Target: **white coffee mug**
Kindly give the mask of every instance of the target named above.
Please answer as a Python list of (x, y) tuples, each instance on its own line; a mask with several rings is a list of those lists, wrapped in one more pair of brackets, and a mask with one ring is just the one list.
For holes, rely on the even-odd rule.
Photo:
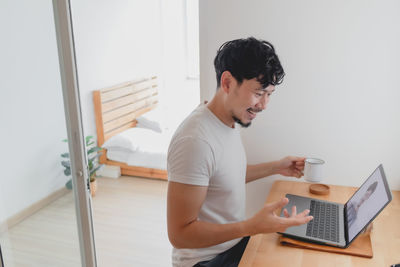
[(325, 162), (325, 161), (320, 159), (314, 158), (307, 158), (305, 161), (304, 174), (305, 180), (311, 182), (320, 182), (323, 178), (323, 166)]

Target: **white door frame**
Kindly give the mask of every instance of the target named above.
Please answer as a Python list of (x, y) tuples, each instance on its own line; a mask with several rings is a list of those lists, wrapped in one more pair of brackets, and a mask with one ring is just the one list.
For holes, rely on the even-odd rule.
[(71, 164), (71, 169), (73, 189), (76, 209), (78, 231), (80, 246), (82, 267), (93, 267), (97, 266), (93, 226), (91, 200), (88, 185), (88, 177), (86, 151), (81, 116), (80, 99), (75, 58), (75, 51), (72, 24), (70, 2), (69, 0), (53, 0), (53, 7), (56, 30), (59, 60), (65, 113)]

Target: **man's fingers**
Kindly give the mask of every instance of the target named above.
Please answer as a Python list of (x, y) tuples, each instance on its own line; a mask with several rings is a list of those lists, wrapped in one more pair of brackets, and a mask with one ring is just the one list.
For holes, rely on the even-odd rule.
[(292, 212), (291, 216), (296, 216), (297, 212), (297, 210), (296, 206), (292, 206)]
[(296, 165), (304, 165), (305, 161), (306, 158), (304, 157), (299, 157), (289, 156), (289, 158), (291, 161), (296, 163)]
[(295, 166), (297, 168), (295, 169), (303, 170), (304, 169), (305, 163), (303, 162), (296, 162)]
[(285, 225), (287, 226), (285, 227), (289, 227), (303, 224), (307, 223), (313, 219), (313, 216), (307, 216), (309, 212), (309, 210), (305, 210), (300, 213), (294, 216), (293, 215), (288, 218), (279, 217), (282, 221), (280, 222)]
[(310, 210), (307, 209), (298, 214), (299, 217), (303, 217), (309, 214)]
[(284, 207), (289, 201), (288, 198), (284, 197), (286, 198), (282, 198), (282, 199), (272, 203), (268, 204), (267, 203), (267, 207), (272, 211), (275, 211), (276, 209)]
[(313, 216), (306, 216), (309, 214), (310, 210), (307, 209), (303, 211), (296, 216), (297, 222), (298, 224), (296, 225), (300, 225), (306, 223), (307, 223), (313, 219)]
[(285, 217), (288, 218), (290, 217), (290, 215), (286, 209), (284, 209), (283, 212)]
[(313, 219), (313, 216), (307, 216), (303, 217), (297, 218), (297, 221), (294, 221), (298, 224), (296, 225), (299, 225), (307, 223)]
[(313, 216), (307, 216), (303, 217), (299, 217), (281, 218), (283, 220), (282, 223), (283, 224), (285, 225), (285, 228), (293, 226), (296, 226), (308, 223), (310, 221), (313, 219)]
[(302, 171), (295, 171), (295, 175), (294, 176), (298, 178), (302, 177), (304, 175)]

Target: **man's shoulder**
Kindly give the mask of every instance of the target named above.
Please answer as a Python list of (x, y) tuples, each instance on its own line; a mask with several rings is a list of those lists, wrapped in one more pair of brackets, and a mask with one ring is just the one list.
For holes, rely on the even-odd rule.
[(181, 124), (177, 129), (174, 134), (170, 142), (168, 153), (169, 154), (172, 152), (182, 154), (182, 151), (190, 151), (191, 154), (196, 150), (197, 155), (201, 155), (208, 154), (206, 155), (214, 154), (215, 146), (217, 142), (213, 136), (212, 123), (209, 118), (209, 114), (204, 110), (205, 106), (200, 106), (191, 113)]
[(207, 136), (212, 125), (210, 117), (207, 111), (205, 106), (200, 106), (194, 110), (180, 125), (175, 132), (174, 138), (180, 138), (184, 137), (189, 136), (193, 138), (199, 138), (201, 139)]
[(214, 151), (206, 134), (204, 124), (205, 119), (201, 110), (195, 109), (181, 124), (176, 131), (172, 139), (168, 150), (167, 163), (169, 181), (179, 182), (180, 183), (204, 186), (208, 186), (209, 180), (215, 167), (215, 162)]

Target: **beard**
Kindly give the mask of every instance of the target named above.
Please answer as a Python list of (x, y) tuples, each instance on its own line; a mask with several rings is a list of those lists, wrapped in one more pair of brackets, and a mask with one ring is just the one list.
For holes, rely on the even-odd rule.
[[(247, 123), (245, 123), (238, 118), (238, 117), (233, 114), (232, 115), (233, 120), (244, 128), (248, 128), (251, 124), (251, 121)], [(247, 110), (252, 112), (254, 113), (258, 113), (262, 111), (262, 109), (256, 109), (248, 108)]]
[(251, 125), (251, 121), (247, 123), (242, 122), (240, 119), (233, 115), (232, 117), (236, 123), (237, 123), (243, 127), (243, 128), (247, 128)]

